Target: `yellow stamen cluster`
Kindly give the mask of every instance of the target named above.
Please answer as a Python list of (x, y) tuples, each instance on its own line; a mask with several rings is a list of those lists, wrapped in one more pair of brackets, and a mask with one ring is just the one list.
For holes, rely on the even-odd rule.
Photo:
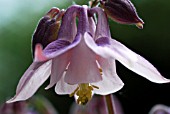
[(70, 94), (70, 98), (71, 97), (75, 95), (77, 95), (78, 96), (77, 103), (81, 105), (85, 105), (87, 102), (91, 100), (92, 96), (92, 92), (94, 88), (99, 89), (97, 86), (91, 85), (88, 83), (81, 83), (83, 84), (79, 84), (79, 85), (74, 92)]

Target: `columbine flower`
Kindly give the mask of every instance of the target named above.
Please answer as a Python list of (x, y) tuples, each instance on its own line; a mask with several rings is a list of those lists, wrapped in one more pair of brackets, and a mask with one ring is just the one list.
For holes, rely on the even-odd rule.
[[(133, 52), (119, 42), (115, 40), (111, 39), (107, 18), (104, 12), (101, 8), (95, 8), (89, 9), (85, 6), (82, 7), (77, 5), (74, 5), (67, 9), (63, 17), (57, 40), (54, 41), (47, 45), (43, 51), (40, 44), (35, 45), (35, 56), (34, 61), (22, 77), (17, 87), (16, 94), (9, 102), (12, 102), (29, 99), (37, 90), (47, 79), (51, 75), (50, 84), (45, 88), (47, 89), (55, 85), (55, 90), (57, 94), (70, 94), (70, 96), (76, 95), (75, 96), (78, 104), (86, 104), (91, 98), (93, 93), (103, 95), (111, 94), (119, 90), (123, 87), (123, 83), (116, 73), (115, 60), (117, 60), (131, 70), (153, 82), (160, 83), (165, 83), (170, 81), (162, 77), (155, 67), (142, 57)], [(97, 26), (93, 19), (94, 12), (98, 14)], [(78, 27), (76, 27), (76, 17), (78, 17)]]

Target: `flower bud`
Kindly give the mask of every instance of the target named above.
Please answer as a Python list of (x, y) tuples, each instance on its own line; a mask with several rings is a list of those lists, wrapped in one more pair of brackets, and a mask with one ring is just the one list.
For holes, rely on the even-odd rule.
[(101, 6), (105, 11), (108, 16), (113, 20), (119, 23), (124, 24), (134, 24), (139, 28), (143, 28), (144, 21), (143, 23), (142, 19), (139, 18), (135, 8), (133, 4), (132, 4), (130, 0), (102, 0), (101, 2)]
[(50, 43), (55, 40), (57, 39), (58, 31), (60, 27), (60, 23), (61, 23), (60, 21), (64, 13), (64, 11), (62, 10), (57, 9), (59, 8), (52, 8), (45, 16), (41, 18), (38, 24), (37, 28), (36, 28), (32, 38), (32, 52), (34, 57), (35, 45), (38, 43), (40, 43), (43, 47), (44, 48)]

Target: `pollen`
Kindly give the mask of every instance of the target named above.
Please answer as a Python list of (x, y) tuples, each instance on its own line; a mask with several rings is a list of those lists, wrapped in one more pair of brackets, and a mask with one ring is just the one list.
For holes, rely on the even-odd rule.
[(136, 25), (139, 29), (143, 29), (143, 23), (139, 22), (140, 23), (136, 23)]
[(80, 83), (74, 92), (70, 94), (70, 98), (71, 97), (75, 95), (77, 96), (77, 102), (79, 105), (83, 105), (87, 104), (87, 102), (91, 100), (92, 96), (92, 93), (94, 89), (98, 89), (100, 88), (94, 85), (92, 85), (88, 83), (82, 83), (81, 85)]

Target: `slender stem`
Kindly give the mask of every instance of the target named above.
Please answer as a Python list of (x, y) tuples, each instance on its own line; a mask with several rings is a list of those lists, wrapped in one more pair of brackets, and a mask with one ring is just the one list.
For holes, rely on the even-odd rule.
[(89, 5), (92, 9), (92, 7), (96, 7), (99, 3), (99, 0), (93, 0), (89, 1)]
[(107, 103), (108, 114), (114, 114), (113, 103), (113, 99), (111, 94), (107, 95), (105, 97), (106, 105)]

